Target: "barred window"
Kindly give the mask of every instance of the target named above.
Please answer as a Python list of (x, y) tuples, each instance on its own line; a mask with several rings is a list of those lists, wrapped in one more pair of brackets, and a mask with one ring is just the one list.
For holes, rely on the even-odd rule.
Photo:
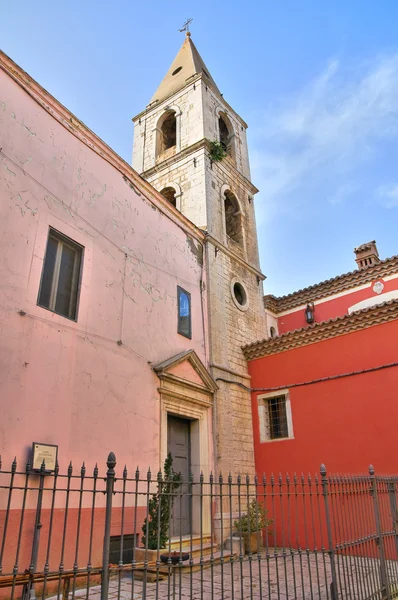
[(289, 396), (288, 392), (275, 396), (270, 394), (258, 396), (258, 409), (260, 424), (260, 441), (263, 442), (293, 438), (293, 431), (291, 409)]
[(41, 283), (38, 300), (38, 305), (48, 309), (53, 312), (72, 320), (76, 320), (80, 277), (82, 261), (83, 249), (80, 245), (55, 230), (50, 229), (44, 262)]
[(269, 439), (278, 439), (288, 437), (288, 431), (286, 409), (286, 400), (285, 396), (280, 396), (275, 398), (271, 398), (267, 401), (268, 415), (268, 429)]

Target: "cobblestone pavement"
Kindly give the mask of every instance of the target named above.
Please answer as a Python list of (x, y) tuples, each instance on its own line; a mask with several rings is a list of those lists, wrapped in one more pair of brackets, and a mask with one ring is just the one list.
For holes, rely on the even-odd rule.
[[(263, 557), (260, 564), (255, 556), (250, 564), (247, 558), (243, 560), (217, 566), (192, 573), (187, 572), (181, 573), (175, 568), (171, 577), (156, 582), (142, 581), (128, 573), (123, 575), (119, 583), (118, 576), (112, 576), (109, 588), (109, 600), (245, 600), (331, 600), (330, 589), (331, 574), (328, 554), (304, 554), (300, 555), (272, 558), (268, 561)], [(345, 556), (340, 556), (336, 561), (336, 571), (338, 582), (338, 600), (364, 600), (370, 598), (381, 599), (379, 573), (379, 561), (373, 559)], [(101, 587), (97, 585), (90, 588), (71, 591), (69, 600), (79, 599), (100, 600)], [(398, 563), (388, 561), (388, 570), (392, 581), (398, 582)], [(392, 585), (391, 592), (398, 591), (398, 586)]]

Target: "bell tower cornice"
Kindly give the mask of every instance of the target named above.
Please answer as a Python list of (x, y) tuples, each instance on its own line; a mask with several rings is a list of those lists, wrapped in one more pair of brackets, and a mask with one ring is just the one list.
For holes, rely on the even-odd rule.
[[(211, 89), (215, 95), (219, 97), (220, 101), (220, 105), (228, 111), (231, 112), (244, 128), (247, 129), (248, 125), (245, 121), (231, 106), (225, 99), (216, 86), (213, 86), (212, 83), (206, 80), (202, 73), (199, 73), (192, 76), (188, 82), (178, 91), (181, 92), (186, 91), (190, 86), (194, 86), (198, 83)], [(159, 109), (167, 109), (171, 99), (176, 97), (176, 93), (173, 93), (160, 102), (156, 101), (149, 103), (146, 108), (132, 118), (133, 123), (135, 123), (144, 117), (149, 117), (154, 113), (159, 111)]]
[[(201, 149), (204, 149), (210, 152), (211, 145), (208, 139), (204, 138), (181, 151), (177, 154), (173, 155), (147, 170), (141, 173), (141, 175), (144, 179), (148, 179), (161, 172), (170, 168), (176, 161), (180, 161)], [(220, 162), (214, 163), (222, 170), (228, 171), (232, 170), (234, 179), (243, 185), (254, 195), (259, 191), (250, 180), (240, 173), (233, 162), (228, 156)], [(211, 160), (210, 156), (207, 157)]]

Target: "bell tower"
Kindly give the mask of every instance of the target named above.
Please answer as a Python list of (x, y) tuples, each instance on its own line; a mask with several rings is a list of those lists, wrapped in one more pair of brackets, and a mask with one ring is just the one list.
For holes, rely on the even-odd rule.
[(254, 457), (251, 410), (250, 385), (246, 362), (241, 349), (246, 344), (266, 337), (262, 282), (264, 277), (260, 271), (254, 209), (254, 196), (258, 190), (251, 182), (246, 133), (247, 125), (225, 100), (187, 32), (183, 45), (147, 107), (133, 119), (135, 130), (132, 166), (182, 213), (196, 225), (207, 232), (205, 252), (209, 314), (209, 368), (219, 388), (216, 394), (214, 413), (214, 450), (218, 472), (254, 474)]

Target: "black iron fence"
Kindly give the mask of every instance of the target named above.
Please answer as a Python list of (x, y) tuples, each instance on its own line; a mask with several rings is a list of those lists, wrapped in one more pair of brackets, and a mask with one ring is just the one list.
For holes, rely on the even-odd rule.
[(328, 475), (323, 465), (318, 476), (234, 477), (192, 476), (186, 482), (170, 470), (165, 473), (115, 471), (116, 459), (111, 452), (102, 475), (96, 466), (89, 474), (84, 465), (76, 473), (71, 464), (64, 474), (57, 467), (53, 473), (46, 472), (44, 463), (38, 473), (29, 464), (22, 470), (13, 462), (9, 470), (0, 467), (0, 595), (5, 598), (84, 598), (94, 600), (132, 600), (148, 598), (211, 599), (354, 599), (398, 599), (398, 549), (397, 476), (376, 476), (371, 466), (367, 475), (353, 476)]

